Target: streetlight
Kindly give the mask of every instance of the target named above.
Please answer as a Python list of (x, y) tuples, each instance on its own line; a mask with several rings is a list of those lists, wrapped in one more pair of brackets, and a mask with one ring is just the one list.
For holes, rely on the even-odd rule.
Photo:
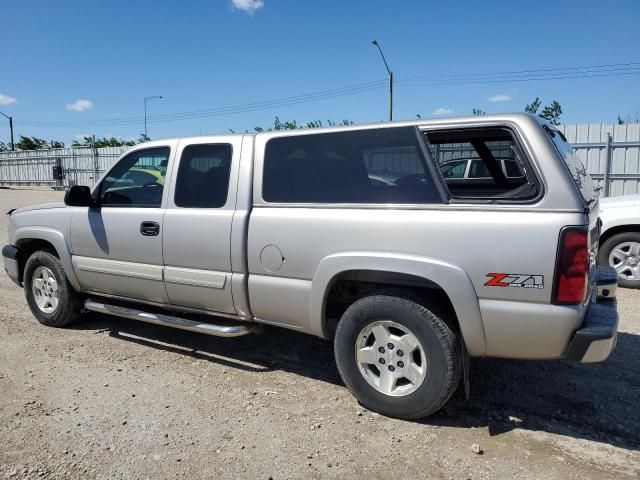
[(164, 97), (160, 96), (147, 96), (149, 97), (144, 97), (144, 125), (145, 137), (149, 138), (148, 137), (147, 126), (147, 101), (153, 99), (161, 99)]
[(389, 121), (392, 121), (393, 117), (393, 73), (389, 67), (386, 60), (379, 43), (377, 40), (373, 39), (371, 43), (378, 48), (385, 66), (388, 73), (389, 79)]
[(11, 150), (13, 151), (15, 150), (14, 145), (13, 123), (12, 117), (0, 112), (1, 116), (2, 115), (9, 120), (10, 133), (11, 141)]

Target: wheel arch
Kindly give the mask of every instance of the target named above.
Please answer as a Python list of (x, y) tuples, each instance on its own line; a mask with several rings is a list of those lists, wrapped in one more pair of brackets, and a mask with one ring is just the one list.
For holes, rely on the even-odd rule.
[(63, 234), (59, 231), (48, 227), (21, 227), (16, 230), (14, 239), (14, 243), (20, 252), (19, 271), (20, 276), (19, 281), (23, 280), (24, 269), (26, 262), (30, 255), (39, 250), (47, 250), (51, 251), (60, 259), (66, 275), (69, 282), (76, 291), (80, 291), (80, 286), (74, 271), (71, 260), (71, 253)]
[(611, 226), (601, 233), (599, 240), (599, 244), (601, 245), (610, 238), (617, 234), (624, 233), (633, 232), (640, 233), (640, 224), (636, 223), (620, 223)]
[(485, 349), (485, 339), (478, 299), (472, 283), (467, 274), (459, 267), (431, 258), (381, 252), (348, 252), (325, 257), (320, 263), (315, 273), (312, 284), (309, 305), (310, 329), (318, 336), (329, 337), (326, 308), (330, 292), (335, 284), (345, 278), (349, 279), (373, 276), (373, 280), (381, 280), (386, 287), (421, 287), (443, 292), (452, 307), (463, 338), (470, 354), (474, 356), (483, 356)]

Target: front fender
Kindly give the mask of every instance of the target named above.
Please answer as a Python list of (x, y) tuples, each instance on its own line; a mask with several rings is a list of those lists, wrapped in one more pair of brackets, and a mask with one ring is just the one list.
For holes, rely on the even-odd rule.
[(70, 249), (62, 232), (49, 227), (35, 226), (18, 227), (15, 231), (14, 244), (19, 248), (21, 241), (28, 240), (42, 240), (50, 243), (55, 249), (60, 259), (69, 282), (76, 291), (80, 291), (81, 288), (72, 265)]
[(477, 296), (472, 283), (465, 271), (454, 265), (430, 258), (381, 252), (346, 252), (325, 257), (316, 269), (312, 282), (309, 307), (310, 326), (314, 334), (324, 337), (323, 324), (325, 300), (336, 276), (344, 272), (354, 270), (369, 270), (412, 275), (423, 278), (439, 285), (449, 297), (454, 308), (467, 349), (472, 356), (483, 356), (485, 351), (485, 335)]

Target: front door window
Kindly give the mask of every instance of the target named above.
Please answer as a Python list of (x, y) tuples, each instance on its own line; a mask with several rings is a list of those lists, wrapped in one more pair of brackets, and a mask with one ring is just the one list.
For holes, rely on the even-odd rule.
[(159, 208), (161, 205), (167, 165), (170, 151), (169, 147), (160, 147), (133, 152), (122, 159), (109, 173), (102, 183), (100, 190), (100, 202), (102, 206), (115, 207), (136, 207)]

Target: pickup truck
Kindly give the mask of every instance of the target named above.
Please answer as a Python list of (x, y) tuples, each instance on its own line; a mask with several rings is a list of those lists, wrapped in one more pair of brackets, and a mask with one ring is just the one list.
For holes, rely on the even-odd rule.
[[(598, 199), (591, 179), (560, 131), (529, 114), (500, 115), (161, 140), (138, 145), (126, 153), (93, 187), (73, 186), (66, 192), (64, 204), (39, 205), (10, 211), (9, 244), (2, 249), (6, 273), (24, 289), (29, 308), (40, 323), (59, 328), (77, 320), (88, 310), (227, 338), (258, 332), (263, 323), (331, 339), (341, 379), (365, 407), (392, 417), (416, 419), (441, 409), (461, 383), (469, 390), (469, 357), (498, 357), (516, 359), (567, 359), (584, 363), (604, 361), (616, 345), (618, 319), (615, 300), (617, 278), (614, 269), (596, 266), (600, 228)], [(482, 162), (484, 174), (468, 184), (441, 174), (457, 158)], [(505, 161), (516, 174), (505, 175)]]

